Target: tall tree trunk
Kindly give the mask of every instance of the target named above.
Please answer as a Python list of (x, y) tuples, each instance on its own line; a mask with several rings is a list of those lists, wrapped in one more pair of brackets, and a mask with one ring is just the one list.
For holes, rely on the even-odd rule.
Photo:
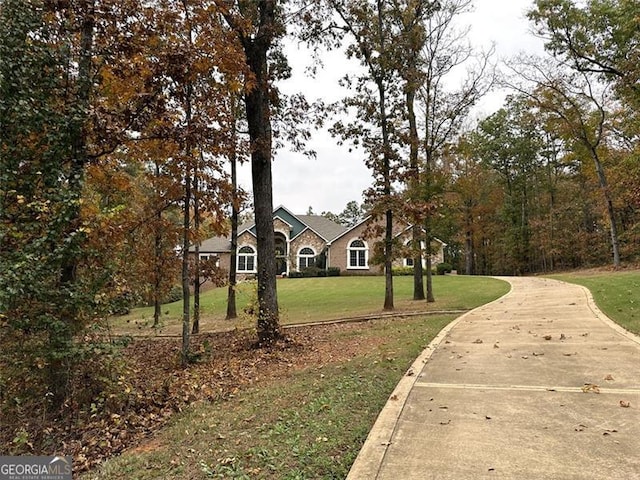
[(613, 256), (613, 264), (616, 269), (620, 266), (619, 242), (614, 207), (604, 169), (600, 161), (599, 156), (595, 147), (591, 147), (590, 152), (594, 162), (599, 182), (599, 184), (605, 200), (608, 219), (610, 224), (610, 233)]
[[(190, 208), (192, 196), (192, 173), (191, 171), (193, 159), (190, 139), (187, 138), (184, 155), (185, 168), (184, 185), (183, 216), (182, 260), (182, 282), (183, 304), (182, 329), (182, 345), (181, 356), (183, 367), (189, 363), (190, 337), (190, 278), (189, 273), (190, 221)], [(186, 120), (188, 131), (190, 126), (192, 117), (191, 102), (191, 86), (187, 84), (186, 105)]]
[(194, 278), (193, 283), (194, 287), (194, 300), (193, 321), (191, 333), (194, 334), (199, 334), (200, 314), (200, 289), (201, 285), (200, 274), (200, 239), (199, 235), (200, 223), (199, 198), (198, 166), (195, 167), (193, 178), (193, 189), (194, 229), (196, 233), (196, 240), (194, 248), (194, 257), (193, 261), (194, 267)]
[(237, 183), (237, 163), (235, 130), (234, 128), (233, 143), (233, 150), (230, 157), (231, 165), (232, 193), (231, 235), (231, 247), (228, 291), (227, 300), (227, 306), (226, 319), (229, 320), (237, 318), (236, 299), (237, 271), (237, 254), (238, 232), (239, 203)]
[[(418, 195), (420, 179), (419, 178), (418, 149), (419, 142), (414, 104), (416, 91), (415, 82), (410, 79), (407, 83), (406, 104), (409, 123), (410, 165), (411, 176), (410, 181), (410, 190), (412, 195)], [(422, 238), (422, 227), (420, 223), (419, 215), (416, 214), (413, 220), (412, 235), (413, 279), (413, 300), (424, 300), (425, 298), (423, 277), (422, 252), (421, 242)]]
[[(426, 300), (430, 303), (435, 301), (433, 290), (432, 271), (432, 250), (431, 245), (433, 238), (431, 224), (431, 215), (428, 211), (424, 221), (424, 229), (426, 252), (425, 250), (426, 262)], [(427, 198), (429, 202), (432, 200), (432, 180), (431, 182), (433, 154), (430, 148), (426, 148), (425, 171), (425, 175), (424, 186)]]
[(261, 0), (258, 5), (260, 24), (263, 35), (257, 35), (253, 38), (245, 38), (243, 43), (248, 65), (255, 78), (255, 84), (245, 94), (246, 111), (251, 148), (252, 177), (257, 243), (257, 277), (258, 289), (257, 293), (259, 308), (257, 323), (258, 340), (260, 344), (269, 344), (280, 338), (279, 312), (277, 296), (275, 247), (273, 216), (272, 179), (271, 161), (272, 137), (269, 96), (269, 78), (267, 56), (273, 33), (269, 34), (275, 27), (275, 1)]
[[(161, 228), (162, 222), (162, 212), (159, 208), (156, 214), (156, 220), (154, 230), (154, 270), (153, 293), (154, 313), (153, 328), (157, 328), (159, 326), (161, 313), (161, 289), (162, 271), (161, 260), (163, 252), (161, 248), (162, 242)], [(160, 166), (157, 160), (155, 162), (155, 174), (157, 180), (160, 176)]]
[(474, 248), (474, 238), (472, 225), (473, 219), (471, 208), (472, 207), (468, 207), (465, 216), (465, 271), (466, 275), (472, 275), (475, 273), (474, 268), (474, 259), (475, 255)]
[[(383, 182), (383, 194), (386, 207), (385, 218), (384, 259), (385, 287), (384, 310), (394, 310), (393, 276), (392, 272), (393, 250), (393, 213), (389, 205), (391, 198), (391, 149), (389, 136), (386, 106), (385, 83), (385, 71), (383, 65), (376, 80), (379, 96), (379, 113), (382, 132), (383, 148), (383, 164), (382, 168)], [(385, 53), (385, 42), (384, 33), (382, 27), (384, 18), (383, 13), (382, 0), (377, 0), (378, 33), (378, 40), (381, 51)]]

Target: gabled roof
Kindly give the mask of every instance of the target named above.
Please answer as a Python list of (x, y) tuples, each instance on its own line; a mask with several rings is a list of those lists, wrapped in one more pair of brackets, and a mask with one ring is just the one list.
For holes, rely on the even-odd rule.
[(337, 223), (330, 219), (319, 215), (297, 215), (297, 218), (305, 224), (327, 242), (348, 230), (348, 228), (342, 225)]

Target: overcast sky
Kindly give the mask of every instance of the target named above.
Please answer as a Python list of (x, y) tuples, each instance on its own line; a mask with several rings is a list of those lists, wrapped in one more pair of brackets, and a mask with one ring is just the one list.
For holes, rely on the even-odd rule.
[[(305, 214), (310, 206), (317, 215), (324, 211), (340, 213), (349, 201), (363, 202), (362, 192), (372, 184), (372, 174), (364, 164), (364, 153), (356, 150), (349, 152), (349, 146), (338, 146), (337, 141), (325, 129), (314, 133), (310, 145), (317, 153), (317, 159), (310, 159), (299, 153), (293, 153), (285, 149), (276, 152), (273, 163), (273, 184), (274, 208), (282, 204), (296, 214)], [(498, 59), (510, 57), (520, 52), (541, 53), (543, 43), (530, 33), (531, 28), (525, 17), (525, 13), (532, 4), (533, 0), (474, 0), (474, 12), (461, 18), (461, 23), (472, 26), (469, 35), (473, 44), (486, 49), (494, 42)], [(338, 52), (330, 53), (324, 60), (325, 67), (313, 78), (305, 77), (304, 70), (310, 62), (308, 54), (293, 46), (287, 53), (293, 72), (292, 78), (278, 85), (286, 93), (304, 92), (311, 100), (319, 97), (327, 101), (335, 101), (344, 96), (345, 91), (338, 86), (338, 81), (347, 71), (357, 69), (357, 65), (351, 64)], [(478, 108), (478, 115), (489, 114), (501, 107), (505, 92), (495, 92), (487, 97)], [(240, 169), (239, 180), (244, 189), (251, 190), (250, 166), (246, 165)]]

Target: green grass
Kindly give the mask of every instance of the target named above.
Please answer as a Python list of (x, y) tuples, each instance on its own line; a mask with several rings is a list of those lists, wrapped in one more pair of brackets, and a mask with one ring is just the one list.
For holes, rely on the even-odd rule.
[[(356, 277), (342, 277), (283, 279), (278, 280), (278, 295), (282, 324), (302, 323), (381, 313), (384, 296), (384, 278), (380, 276)], [(495, 282), (462, 276), (433, 276), (436, 302), (429, 304), (412, 300), (413, 285), (411, 276), (394, 277), (394, 293), (396, 310), (402, 311), (451, 310), (466, 310), (504, 293), (504, 283)], [(227, 288), (215, 288), (201, 294), (201, 331), (212, 331), (242, 325), (243, 320), (232, 322), (225, 321)], [(152, 308), (139, 308), (122, 317), (113, 317), (110, 321), (111, 326), (117, 333), (138, 332), (149, 332), (153, 314)], [(162, 306), (162, 333), (179, 333), (181, 326), (182, 302), (175, 302)], [(237, 292), (237, 308), (241, 317), (244, 307), (250, 304), (255, 296), (255, 282), (239, 284)], [(245, 327), (253, 321), (244, 316)], [(483, 283), (483, 288), (474, 288), (478, 281)]]
[(623, 271), (621, 272), (593, 273), (585, 273), (554, 275), (553, 278), (585, 286), (590, 290), (598, 307), (608, 316), (626, 329), (636, 334), (640, 334), (640, 271)]
[[(129, 451), (104, 463), (97, 471), (83, 475), (83, 479), (146, 479), (171, 478), (176, 480), (222, 478), (251, 479), (344, 479), (379, 412), (408, 367), (440, 330), (457, 316), (449, 314), (381, 319), (352, 325), (347, 332), (337, 329), (327, 343), (338, 352), (343, 342), (355, 339), (363, 345), (362, 353), (346, 360), (310, 366), (286, 377), (240, 391), (231, 399), (209, 403), (203, 402), (193, 405), (174, 417), (145, 447)], [(327, 314), (352, 315), (374, 310), (381, 301), (380, 278), (340, 278), (334, 283), (323, 279), (297, 279), (279, 283), (281, 299), (289, 299), (287, 312), (299, 311), (302, 318), (323, 318)], [(493, 279), (478, 277), (437, 277), (435, 292), (441, 308), (469, 309), (498, 298), (509, 290), (508, 283)], [(397, 280), (396, 296), (411, 294), (406, 283)], [(307, 311), (294, 300), (294, 293), (304, 298), (308, 310), (323, 310), (322, 314)]]
[[(187, 479), (225, 478), (246, 479), (344, 479), (378, 414), (393, 389), (415, 357), (455, 315), (438, 315), (430, 317), (415, 317), (400, 319), (386, 319), (360, 324), (359, 338), (363, 341), (368, 337), (383, 337), (387, 341), (367, 354), (345, 362), (311, 368), (265, 386), (243, 391), (231, 400), (213, 403), (198, 403), (173, 419), (170, 425), (157, 434), (150, 448), (126, 453), (107, 462), (96, 472), (84, 476), (85, 479), (154, 479), (158, 478)], [(340, 346), (340, 337), (335, 337), (335, 344)]]

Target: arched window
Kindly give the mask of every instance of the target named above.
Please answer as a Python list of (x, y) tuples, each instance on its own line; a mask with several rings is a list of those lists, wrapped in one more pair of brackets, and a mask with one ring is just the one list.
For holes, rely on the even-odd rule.
[(315, 253), (312, 248), (308, 247), (304, 247), (299, 251), (298, 256), (298, 271), (302, 271), (305, 268), (315, 266)]
[(239, 249), (237, 257), (237, 272), (256, 272), (256, 254), (254, 248), (250, 246), (244, 246)]
[(351, 241), (349, 245), (347, 250), (348, 260), (348, 268), (353, 269), (368, 269), (368, 249), (367, 245), (362, 239), (356, 239)]

